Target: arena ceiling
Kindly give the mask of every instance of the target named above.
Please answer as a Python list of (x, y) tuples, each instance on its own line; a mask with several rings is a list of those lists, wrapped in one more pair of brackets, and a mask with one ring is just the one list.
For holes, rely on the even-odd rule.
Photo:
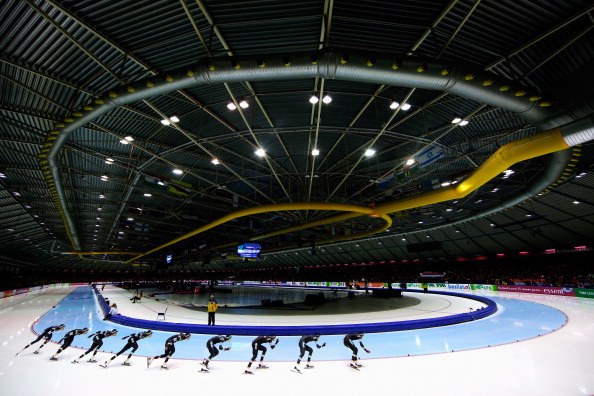
[[(592, 119), (579, 144), (545, 155), (530, 156), (502, 169), (491, 167), (489, 160), (500, 148), (592, 115), (594, 104), (594, 6), (588, 1), (342, 1), (236, 1), (168, 0), (104, 1), (4, 0), (0, 5), (0, 258), (8, 262), (58, 269), (122, 269), (134, 266), (151, 268), (172, 253), (174, 268), (223, 269), (235, 264), (258, 268), (378, 261), (431, 260), (488, 255), (571, 250), (579, 246), (592, 247), (594, 228)], [(455, 187), (482, 169), (492, 169), (468, 195), (422, 200)], [(233, 257), (240, 242), (260, 242), (264, 252), (260, 260), (245, 262)]]

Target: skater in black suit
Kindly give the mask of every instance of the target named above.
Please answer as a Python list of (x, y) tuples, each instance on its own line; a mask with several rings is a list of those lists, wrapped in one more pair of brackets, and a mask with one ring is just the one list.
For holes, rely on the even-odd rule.
[(90, 348), (76, 359), (71, 362), (74, 363), (79, 363), (78, 359), (82, 359), (86, 355), (94, 351), (93, 355), (91, 357), (88, 361), (94, 363), (96, 363), (95, 357), (99, 349), (103, 344), (103, 339), (109, 337), (115, 336), (118, 330), (114, 329), (110, 331), (99, 331), (87, 337), (89, 338), (93, 337), (93, 342)]
[(300, 350), (300, 355), (297, 361), (296, 366), (294, 366), (294, 371), (300, 373), (299, 367), (301, 360), (304, 356), (307, 351), (308, 353), (308, 358), (307, 363), (305, 367), (307, 369), (315, 367), (310, 364), (313, 351), (311, 347), (306, 344), (313, 341), (316, 343), (316, 347), (319, 349), (326, 346), (326, 342), (321, 345), (320, 346), (317, 342), (321, 336), (318, 334), (315, 335), (306, 335), (302, 336), (298, 343)]
[(190, 339), (191, 335), (190, 333), (181, 333), (174, 336), (169, 337), (166, 341), (165, 346), (165, 350), (163, 354), (158, 356), (152, 357), (147, 358), (147, 369), (150, 365), (155, 359), (162, 358), (166, 358), (161, 368), (163, 369), (167, 369), (166, 365), (170, 357), (174, 354), (175, 350), (174, 343), (185, 340)]
[(126, 344), (118, 353), (113, 356), (102, 365), (99, 365), (104, 368), (107, 368), (110, 363), (117, 357), (132, 347), (132, 351), (129, 353), (127, 359), (121, 365), (130, 366), (129, 361), (133, 354), (138, 348), (137, 341), (141, 339), (147, 338), (152, 336), (152, 330), (147, 330), (147, 331), (139, 333), (129, 335), (122, 338), (121, 340), (128, 339)]
[(53, 332), (57, 331), (64, 330), (65, 326), (64, 324), (60, 324), (62, 325), (53, 326), (46, 328), (35, 340), (28, 344), (19, 352), (15, 355), (17, 356), (33, 344), (37, 343), (39, 341), (43, 338), (45, 339), (44, 343), (40, 345), (38, 349), (34, 351), (34, 354), (38, 354), (41, 349), (52, 339)]
[[(273, 350), (279, 341), (274, 334), (268, 336), (259, 336), (255, 338), (252, 342), (252, 350), (253, 354), (251, 360), (248, 364), (247, 369), (243, 372), (246, 374), (254, 374), (250, 369), (253, 363), (256, 359), (259, 351), (262, 351), (260, 362), (257, 368), (269, 368), (265, 365), (262, 362), (268, 349), (261, 344), (269, 343), (271, 344), (270, 348)], [(273, 342), (276, 338), (276, 341), (273, 345)]]
[(206, 345), (208, 350), (210, 354), (208, 358), (205, 358), (201, 364), (201, 365), (205, 367), (200, 370), (203, 372), (208, 372), (209, 370), (208, 365), (210, 360), (211, 360), (219, 354), (219, 350), (223, 350), (227, 351), (231, 349), (231, 347), (223, 347), (223, 345), (219, 345), (217, 349), (216, 344), (221, 344), (227, 341), (231, 340), (232, 336), (230, 335), (223, 336), (219, 335), (212, 338), (208, 340)]
[(61, 347), (56, 351), (56, 353), (49, 359), (54, 361), (58, 360), (56, 355), (58, 355), (70, 346), (75, 336), (85, 334), (88, 332), (88, 328), (84, 328), (82, 329), (78, 329), (72, 330), (65, 334), (61, 340), (60, 340), (62, 343)]
[(349, 334), (345, 335), (343, 342), (345, 346), (349, 348), (352, 352), (352, 360), (350, 364), (350, 367), (357, 369), (363, 365), (358, 363), (358, 348), (352, 342), (358, 340), (360, 345), (368, 354), (372, 352), (366, 348), (363, 344), (361, 340), (365, 334), (361, 332), (356, 333), (358, 334)]

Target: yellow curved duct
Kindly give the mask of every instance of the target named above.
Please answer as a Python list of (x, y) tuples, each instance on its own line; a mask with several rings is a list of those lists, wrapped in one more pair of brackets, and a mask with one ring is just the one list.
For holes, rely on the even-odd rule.
[[(352, 212), (370, 215), (377, 213), (371, 208), (352, 205), (333, 203), (288, 203), (286, 204), (273, 204), (263, 205), (252, 208), (248, 208), (231, 213), (188, 233), (137, 256), (127, 261), (127, 263), (147, 255), (183, 240), (203, 232), (234, 219), (250, 215), (263, 213), (294, 210), (324, 210), (335, 211)], [(356, 217), (356, 214), (351, 217)]]
[[(248, 240), (258, 240), (277, 235), (354, 218), (363, 214), (384, 219), (387, 223), (381, 228), (364, 233), (325, 240), (318, 243), (330, 243), (349, 239), (370, 236), (385, 230), (393, 223), (387, 214), (399, 211), (428, 205), (464, 197), (477, 189), (516, 163), (528, 159), (566, 149), (570, 147), (563, 138), (558, 127), (505, 145), (499, 149), (465, 179), (458, 184), (449, 187), (422, 193), (401, 199), (397, 201), (380, 204), (375, 208), (333, 203), (305, 203), (271, 204), (241, 210), (224, 216), (219, 219), (146, 252), (140, 254), (125, 262), (127, 263), (160, 250), (166, 247), (237, 218), (255, 214), (292, 210), (323, 210), (348, 212), (310, 223), (254, 237)], [(220, 247), (231, 246), (232, 244), (218, 246)], [(80, 252), (71, 252), (76, 254)]]
[(391, 213), (399, 211), (464, 197), (504, 171), (517, 162), (569, 148), (562, 137), (560, 129), (556, 128), (504, 145), (500, 148), (466, 178), (456, 185), (415, 195), (393, 202), (384, 203), (377, 206), (377, 210), (382, 213)]

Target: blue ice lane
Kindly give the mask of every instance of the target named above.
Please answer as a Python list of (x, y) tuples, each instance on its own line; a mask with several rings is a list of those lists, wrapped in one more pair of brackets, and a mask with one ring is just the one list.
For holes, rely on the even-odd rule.
[[(362, 340), (365, 346), (373, 352), (368, 356), (363, 350), (358, 354), (364, 358), (380, 358), (441, 353), (481, 348), (505, 344), (537, 337), (557, 330), (567, 322), (567, 317), (561, 312), (553, 308), (540, 304), (501, 297), (490, 297), (498, 304), (499, 310), (496, 314), (481, 320), (456, 325), (425, 329), (395, 332), (366, 334)], [(53, 341), (58, 341), (66, 331), (76, 328), (89, 327), (89, 334), (102, 330), (118, 329), (118, 336), (106, 338), (102, 350), (106, 352), (117, 352), (127, 343), (120, 338), (142, 330), (127, 327), (104, 321), (90, 287), (79, 287), (44, 315), (34, 326), (34, 330), (39, 333), (49, 326), (64, 323), (66, 327), (65, 331), (54, 333)], [(313, 360), (338, 360), (350, 358), (350, 350), (343, 346), (343, 336), (322, 336), (319, 343), (327, 343), (326, 347), (321, 349), (314, 348)], [(193, 359), (201, 359), (208, 355), (205, 344), (211, 335), (193, 334), (190, 340), (177, 342), (174, 358)], [(228, 351), (222, 351), (214, 360), (247, 361), (251, 358), (251, 336), (234, 336), (231, 343), (232, 349)], [(267, 350), (266, 361), (295, 361), (299, 353), (297, 344), (299, 337), (283, 336), (275, 350)], [(176, 333), (155, 331), (153, 337), (139, 341), (138, 356), (154, 356), (163, 353), (165, 339)], [(85, 335), (76, 337), (72, 345), (77, 348), (86, 349), (91, 345), (91, 340)], [(61, 359), (71, 359), (82, 352), (71, 347), (61, 354)], [(48, 347), (52, 352), (57, 349)]]

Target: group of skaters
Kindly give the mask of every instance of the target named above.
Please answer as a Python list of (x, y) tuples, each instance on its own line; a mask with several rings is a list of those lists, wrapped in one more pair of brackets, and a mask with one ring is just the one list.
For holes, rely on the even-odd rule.
[[(263, 363), (268, 349), (264, 344), (269, 344), (270, 349), (274, 349), (279, 344), (279, 339), (274, 335), (263, 335), (255, 338), (252, 342), (252, 356), (243, 374), (253, 374), (252, 365), (259, 359), (256, 369), (265, 369), (269, 367)], [(153, 332), (148, 330), (122, 337), (122, 340), (127, 340), (123, 348), (100, 366), (106, 369), (119, 356), (130, 349), (126, 359), (121, 365), (130, 366), (129, 361), (138, 348), (138, 341), (152, 336)], [(320, 334), (302, 336), (298, 343), (300, 353), (292, 372), (302, 373), (300, 367), (303, 357), (308, 354), (305, 369), (310, 369), (314, 367), (311, 363), (313, 348), (308, 344), (313, 342), (318, 349), (325, 347), (326, 343), (319, 344)], [(223, 345), (232, 339), (232, 335), (218, 335), (209, 339), (206, 344), (209, 354), (200, 364), (202, 366), (199, 372), (204, 373), (210, 373), (209, 363), (212, 359), (219, 355), (220, 351), (228, 351), (232, 347)], [(116, 336), (119, 331), (115, 329), (99, 331), (87, 336), (93, 340), (91, 346), (71, 363), (76, 364), (87, 355), (92, 353), (88, 361), (92, 363), (98, 362), (95, 358), (105, 338)], [(149, 368), (152, 362), (158, 359), (164, 358), (161, 369), (168, 369), (167, 364), (170, 358), (175, 352), (175, 343), (192, 338), (190, 333), (182, 332), (168, 338), (165, 343), (165, 349), (163, 354), (147, 358), (147, 368)], [(343, 344), (352, 351), (350, 367), (357, 370), (362, 366), (359, 362), (358, 349), (353, 342), (358, 341), (362, 349), (368, 353), (372, 352), (362, 344), (363, 332), (344, 335)], [(37, 338), (23, 348), (16, 356), (43, 339), (45, 341), (32, 353), (37, 354), (52, 338), (54, 332), (64, 330), (64, 324), (46, 328)], [(58, 360), (57, 356), (71, 345), (76, 336), (88, 334), (88, 328), (69, 330), (58, 343), (62, 344), (53, 356), (49, 360)]]

